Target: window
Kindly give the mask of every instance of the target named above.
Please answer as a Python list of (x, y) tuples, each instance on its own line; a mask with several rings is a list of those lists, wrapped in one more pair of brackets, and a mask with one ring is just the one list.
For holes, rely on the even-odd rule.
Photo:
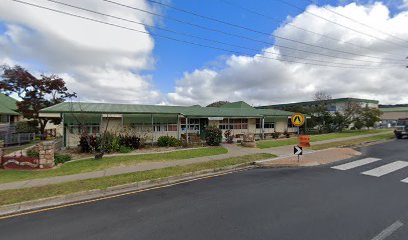
[(295, 127), (292, 123), (291, 118), (288, 118), (288, 128), (294, 128)]
[(0, 123), (9, 123), (10, 121), (10, 116), (8, 115), (0, 115)]
[(248, 119), (224, 119), (219, 121), (219, 128), (222, 129), (248, 129)]
[(167, 131), (167, 124), (156, 124), (153, 126), (154, 132), (163, 132)]
[[(189, 128), (188, 131), (196, 131), (196, 132), (200, 130), (200, 119), (188, 119), (189, 124)], [(181, 127), (182, 131), (186, 131), (186, 120), (187, 119), (183, 118), (181, 120)]]
[(219, 128), (222, 129), (227, 130), (225, 129), (230, 129), (229, 120), (230, 119), (222, 119), (224, 120), (220, 120), (219, 123)]
[(168, 131), (177, 131), (177, 124), (169, 124), (167, 127)]
[(84, 126), (78, 125), (69, 125), (68, 128), (69, 133), (74, 134), (96, 134), (100, 132), (100, 126), (98, 125), (82, 125)]
[[(266, 122), (265, 120), (264, 125), (264, 129), (271, 129), (275, 128), (275, 122)], [(256, 119), (256, 127), (257, 129), (261, 129), (262, 128), (262, 124), (261, 119)]]

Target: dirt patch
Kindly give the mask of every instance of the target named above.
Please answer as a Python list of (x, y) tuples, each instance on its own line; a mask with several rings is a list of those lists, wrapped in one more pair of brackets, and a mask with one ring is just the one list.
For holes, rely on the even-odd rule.
[(351, 148), (333, 148), (329, 149), (313, 152), (300, 156), (299, 162), (297, 156), (287, 157), (282, 158), (273, 160), (263, 161), (257, 162), (256, 165), (260, 167), (286, 167), (309, 166), (314, 166), (326, 164), (342, 160), (361, 155), (361, 153)]

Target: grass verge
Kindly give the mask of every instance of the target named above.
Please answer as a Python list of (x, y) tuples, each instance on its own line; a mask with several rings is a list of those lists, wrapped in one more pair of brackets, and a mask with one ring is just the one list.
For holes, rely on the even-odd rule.
[(202, 148), (190, 150), (184, 150), (165, 153), (148, 154), (105, 157), (99, 160), (91, 159), (69, 162), (56, 169), (36, 171), (0, 170), (0, 183), (4, 183), (16, 181), (20, 181), (39, 178), (43, 178), (68, 175), (101, 170), (114, 167), (132, 165), (143, 162), (150, 162), (170, 161), (188, 159), (199, 157), (210, 156), (224, 154), (228, 152), (228, 150), (224, 148), (219, 147), (215, 148)]
[(152, 180), (162, 178), (173, 176), (179, 176), (185, 173), (201, 171), (201, 170), (214, 169), (226, 167), (241, 164), (249, 164), (254, 161), (276, 157), (276, 155), (264, 153), (259, 154), (247, 155), (200, 163), (190, 164), (183, 166), (168, 167), (166, 168), (132, 173), (86, 180), (75, 181), (52, 185), (21, 189), (0, 191), (0, 205), (4, 205), (27, 201), (50, 197), (75, 193), (88, 190), (101, 189), (105, 189), (109, 187), (148, 180)]
[[(311, 142), (315, 142), (320, 141), (329, 140), (348, 137), (361, 136), (369, 134), (383, 133), (386, 134), (392, 130), (385, 129), (387, 130), (381, 129), (376, 129), (374, 130), (354, 130), (344, 131), (339, 133), (335, 133), (316, 135), (312, 135), (311, 138)], [(258, 141), (257, 143), (257, 147), (262, 149), (267, 148), (277, 147), (296, 144), (298, 142), (296, 138), (291, 138), (293, 139), (279, 140), (274, 140)]]
[(395, 138), (394, 134), (390, 133), (386, 133), (388, 134), (384, 134), (368, 137), (364, 137), (356, 139), (351, 140), (341, 141), (323, 144), (315, 145), (311, 147), (311, 149), (316, 150), (338, 147), (347, 147), (360, 144), (377, 141), (386, 140), (392, 139)]

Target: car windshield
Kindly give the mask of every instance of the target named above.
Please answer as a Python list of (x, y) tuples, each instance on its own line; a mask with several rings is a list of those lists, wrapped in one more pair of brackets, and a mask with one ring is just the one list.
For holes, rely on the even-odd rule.
[(397, 122), (397, 126), (408, 126), (408, 121), (404, 120), (405, 121), (400, 120)]

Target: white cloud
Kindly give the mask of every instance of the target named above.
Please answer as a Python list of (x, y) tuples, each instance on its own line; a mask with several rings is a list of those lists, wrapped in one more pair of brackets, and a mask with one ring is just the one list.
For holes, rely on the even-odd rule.
[[(71, 91), (77, 92), (82, 99), (98, 101), (127, 102), (137, 102), (141, 103), (159, 101), (159, 93), (152, 85), (150, 76), (143, 75), (142, 71), (152, 69), (155, 61), (151, 55), (154, 47), (153, 39), (147, 34), (142, 34), (67, 16), (10, 1), (2, 1), (0, 9), (0, 21), (6, 24), (6, 31), (0, 35), (0, 63), (21, 63), (35, 71), (44, 66), (47, 72), (54, 73), (64, 76)], [(150, 16), (135, 11), (99, 1), (90, 1), (70, 0), (63, 2), (92, 9), (108, 14), (115, 15), (149, 24), (154, 24), (154, 19)], [(125, 22), (81, 11), (44, 1), (32, 0), (32, 3), (74, 13), (125, 26), (142, 31), (146, 31), (144, 26)], [(121, 3), (147, 9), (151, 8), (145, 1), (128, 0)]]
[[(281, 103), (291, 101), (310, 100), (314, 92), (320, 90), (327, 91), (335, 97), (354, 97), (378, 99), (385, 103), (408, 103), (408, 86), (406, 82), (408, 78), (408, 71), (403, 66), (379, 69), (385, 65), (328, 58), (307, 53), (301, 53), (269, 45), (259, 57), (231, 56), (225, 62), (226, 66), (220, 70), (213, 70), (207, 66), (186, 74), (176, 82), (175, 90), (167, 95), (167, 102), (174, 104), (205, 104), (218, 100), (245, 100), (252, 104), (264, 104)], [(285, 24), (276, 30), (274, 34), (305, 42), (369, 56), (404, 59), (406, 54), (401, 47), (376, 39), (371, 38), (314, 17), (309, 14), (303, 13), (287, 20), (293, 24), (316, 32), (323, 33), (341, 41), (335, 42), (317, 35), (313, 35), (302, 32)], [(362, 6), (352, 3), (342, 7), (329, 7), (333, 10), (353, 18), (403, 39), (408, 39), (408, 29), (405, 25), (408, 21), (408, 12), (401, 12), (391, 18), (387, 7), (380, 3)], [(279, 53), (281, 59), (294, 60), (283, 55), (293, 55), (310, 59), (318, 59), (331, 62), (354, 64), (379, 68), (370, 70), (360, 69), (348, 69), (321, 67), (295, 63), (286, 63), (263, 58), (262, 57), (277, 57), (269, 52)], [(310, 5), (307, 10), (330, 19), (335, 19), (339, 23), (399, 44), (408, 47), (408, 44), (395, 39), (342, 18), (320, 7)], [(377, 61), (373, 58), (366, 58), (307, 47), (308, 50), (360, 60)], [(283, 40), (277, 39), (276, 43), (286, 46), (305, 49), (305, 46)], [(367, 47), (359, 48), (345, 43), (347, 42)]]
[(401, 9), (407, 9), (408, 7), (408, 0), (403, 0), (400, 6)]

